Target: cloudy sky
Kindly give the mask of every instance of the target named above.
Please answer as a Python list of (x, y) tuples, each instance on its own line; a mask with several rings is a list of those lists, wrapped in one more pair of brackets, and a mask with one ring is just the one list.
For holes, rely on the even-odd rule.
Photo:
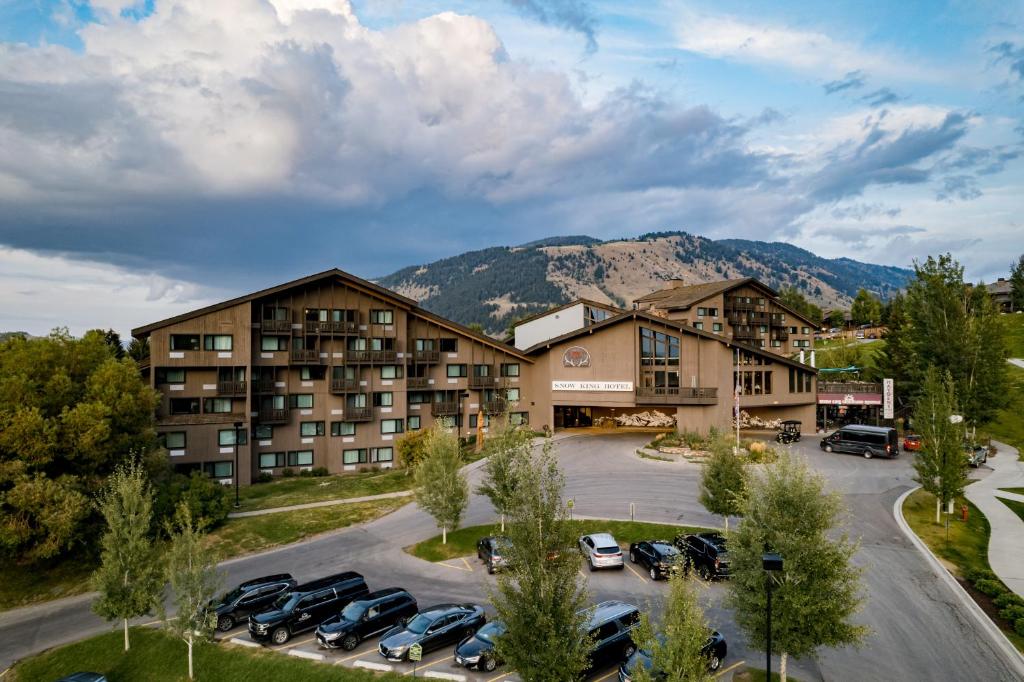
[(54, 326), (131, 328), (205, 303), (335, 266), (369, 277), (475, 248), (571, 233), (611, 238), (677, 228), (706, 236), (786, 240), (822, 254), (903, 266), (930, 253), (952, 251), (973, 279), (1003, 276), (1024, 245), (1024, 3), (989, 1), (734, 2), (558, 0), (0, 0), (0, 328), (43, 333)]

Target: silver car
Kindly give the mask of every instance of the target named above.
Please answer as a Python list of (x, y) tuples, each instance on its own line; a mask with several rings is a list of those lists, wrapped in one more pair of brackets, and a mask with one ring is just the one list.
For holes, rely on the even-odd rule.
[(618, 544), (612, 535), (608, 533), (594, 533), (581, 536), (579, 543), (580, 549), (587, 560), (591, 571), (601, 568), (624, 568), (623, 556)]

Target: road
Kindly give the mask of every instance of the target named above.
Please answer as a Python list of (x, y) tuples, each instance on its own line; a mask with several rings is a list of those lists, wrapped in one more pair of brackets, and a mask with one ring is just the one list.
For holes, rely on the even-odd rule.
[[(825, 455), (810, 438), (790, 447), (842, 494), (849, 509), (847, 531), (862, 542), (854, 561), (863, 567), (866, 603), (858, 618), (873, 630), (863, 649), (824, 649), (816, 660), (791, 661), (790, 673), (804, 680), (856, 680), (1018, 679), (1012, 666), (979, 629), (954, 595), (932, 572), (922, 555), (902, 536), (891, 513), (895, 499), (912, 485), (910, 459), (904, 455), (896, 460), (869, 460), (847, 455)], [(482, 570), (469, 571), (420, 561), (400, 549), (437, 533), (432, 521), (412, 503), (367, 525), (223, 564), (227, 585), (257, 575), (287, 570), (303, 581), (345, 568), (363, 572), (372, 590), (397, 584), (410, 590), (422, 605), (443, 601), (486, 601), (491, 578)], [(697, 501), (699, 466), (640, 459), (632, 453), (648, 438), (641, 434), (575, 436), (558, 442), (558, 454), (567, 478), (567, 495), (575, 498), (575, 512), (582, 517), (627, 518), (633, 501), (637, 520), (669, 523), (718, 526), (721, 520), (708, 514)], [(74, 598), (0, 614), (0, 671), (19, 657), (106, 630), (109, 626), (89, 612), (88, 598)], [(620, 599), (656, 609), (665, 586), (628, 571), (586, 575), (593, 600)], [(710, 623), (726, 636), (730, 650), (726, 665), (742, 659), (760, 664), (764, 655), (749, 648), (721, 602), (726, 586), (714, 583), (702, 594)], [(491, 523), (495, 516), (484, 498), (473, 496), (464, 524)], [(477, 466), (470, 474), (472, 482), (480, 478)]]

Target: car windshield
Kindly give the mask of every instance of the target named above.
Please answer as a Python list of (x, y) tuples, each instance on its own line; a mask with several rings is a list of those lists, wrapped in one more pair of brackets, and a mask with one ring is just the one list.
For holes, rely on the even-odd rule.
[(483, 626), (480, 630), (477, 631), (477, 637), (488, 643), (494, 643), (494, 639), (505, 632), (505, 628), (503, 623), (492, 621)]
[(668, 556), (674, 556), (679, 554), (679, 550), (675, 547), (671, 545), (664, 543), (656, 543), (652, 545), (661, 555)]
[(244, 594), (244, 591), (240, 588), (236, 588), (228, 592), (221, 597), (220, 602), (225, 604), (233, 602)]
[(273, 607), (279, 610), (288, 610), (293, 609), (299, 598), (298, 594), (286, 593), (278, 597), (274, 602)]
[(346, 620), (356, 622), (361, 619), (367, 608), (365, 603), (361, 602), (352, 602), (345, 607), (340, 615)]
[(434, 620), (421, 614), (419, 614), (410, 621), (406, 627), (407, 630), (415, 634), (423, 634), (429, 626)]

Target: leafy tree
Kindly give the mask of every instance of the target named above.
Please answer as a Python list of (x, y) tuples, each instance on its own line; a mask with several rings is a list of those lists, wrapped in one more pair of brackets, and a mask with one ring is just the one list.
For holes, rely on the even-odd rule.
[(665, 601), (660, 631), (656, 633), (647, 613), (641, 614), (641, 621), (634, 633), (633, 638), (640, 650), (650, 658), (651, 669), (639, 664), (632, 672), (633, 682), (652, 682), (656, 679), (665, 682), (706, 682), (714, 678), (708, 668), (708, 660), (702, 653), (702, 649), (711, 633), (691, 579), (680, 572), (671, 576), (669, 582), (669, 593)]
[(726, 532), (728, 531), (729, 516), (738, 516), (742, 510), (742, 500), (744, 493), (746, 475), (743, 461), (726, 440), (719, 435), (711, 442), (711, 453), (702, 471), (699, 502), (711, 513), (724, 516)]
[(578, 578), (580, 555), (575, 549), (576, 539), (563, 502), (564, 478), (548, 440), (540, 453), (531, 453), (528, 461), (517, 469), (519, 481), (515, 486), (515, 501), (510, 510), (507, 534), (510, 539), (505, 570), (499, 574), (497, 585), (491, 598), (499, 619), (506, 625), (506, 632), (496, 641), (496, 654), (524, 679), (533, 682), (560, 682), (579, 679), (586, 666), (593, 644), (585, 630), (587, 593)]
[(1018, 311), (1024, 310), (1024, 255), (1021, 255), (1018, 259), (1017, 263), (1012, 266), (1009, 279), (1011, 287), (1011, 310)]
[(516, 489), (518, 481), (518, 470), (530, 457), (532, 435), (528, 430), (511, 425), (506, 417), (500, 420), (498, 428), (487, 442), (486, 447), (487, 457), (483, 466), (484, 478), (481, 484), (477, 487), (476, 492), (489, 498), (495, 510), (501, 517), (501, 531), (505, 531), (505, 519), (515, 501)]
[(851, 320), (856, 324), (868, 324), (880, 322), (882, 315), (882, 308), (880, 300), (862, 287), (858, 291), (851, 308)]
[(231, 491), (229, 487), (219, 483), (200, 471), (194, 471), (188, 476), (175, 472), (168, 461), (164, 451), (158, 451), (149, 467), (151, 476), (156, 488), (156, 496), (154, 507), (157, 519), (171, 518), (182, 502), (187, 505), (193, 518), (207, 530), (213, 529), (225, 521), (233, 503)]
[(826, 491), (823, 478), (810, 472), (804, 463), (784, 454), (777, 463), (749, 481), (743, 508), (744, 519), (730, 538), (731, 581), (725, 604), (732, 609), (751, 646), (763, 650), (766, 645), (766, 575), (762, 568), (762, 556), (765, 551), (776, 551), (784, 558), (784, 570), (774, 577), (772, 632), (773, 652), (781, 656), (780, 677), (785, 681), (787, 656), (810, 656), (821, 646), (834, 647), (860, 643), (867, 634), (867, 628), (850, 621), (862, 604), (860, 570), (850, 563), (858, 546), (835, 529), (842, 506), (839, 493)]
[(183, 504), (178, 508), (174, 525), (168, 524), (168, 532), (171, 539), (166, 561), (166, 575), (172, 591), (172, 603), (175, 609), (175, 616), (169, 617), (163, 613), (166, 628), (187, 643), (189, 679), (194, 679), (193, 660), (193, 648), (195, 641), (210, 639), (216, 624), (216, 616), (207, 606), (215, 596), (220, 584), (220, 577), (217, 573), (212, 555), (203, 546), (204, 533), (202, 527), (194, 521), (187, 505)]
[(915, 335), (907, 308), (907, 302), (903, 294), (895, 294), (887, 304), (888, 314), (885, 351), (880, 362), (880, 373), (883, 378), (890, 378), (894, 379), (895, 399), (901, 403), (906, 403), (920, 384), (919, 368), (915, 356)]
[(935, 368), (929, 368), (925, 375), (921, 393), (915, 405), (915, 426), (922, 439), (922, 447), (914, 456), (915, 479), (928, 492), (936, 497), (936, 523), (940, 522), (941, 507), (962, 493), (967, 482), (967, 462), (963, 452), (964, 431), (962, 423), (952, 423), (951, 417), (957, 413), (956, 398), (953, 380), (948, 372), (941, 373)]
[(150, 357), (150, 349), (148, 336), (145, 338), (134, 338), (129, 342), (127, 350), (127, 355), (139, 364)]
[(426, 454), (426, 446), (430, 431), (425, 429), (408, 432), (397, 441), (396, 447), (399, 464), (405, 469), (407, 474), (413, 473)]
[(795, 287), (791, 286), (785, 286), (779, 290), (780, 301), (786, 306), (815, 323), (816, 325), (820, 325), (823, 319), (823, 312), (820, 307), (808, 301), (804, 294)]
[(163, 586), (163, 575), (151, 537), (153, 495), (144, 470), (137, 462), (129, 462), (115, 470), (97, 504), (107, 525), (101, 541), (102, 550), (100, 567), (92, 576), (92, 587), (101, 594), (93, 603), (93, 610), (107, 620), (121, 619), (123, 623), (125, 652), (130, 649), (128, 619), (149, 613), (157, 606)]
[(438, 425), (429, 430), (425, 443), (425, 456), (416, 468), (414, 476), (416, 502), (434, 518), (442, 532), (443, 544), (446, 543), (447, 529), (457, 529), (469, 501), (469, 487), (465, 475), (461, 472), (462, 460), (458, 437)]
[(101, 329), (87, 331), (86, 335), (95, 334), (101, 337), (104, 342), (110, 349), (112, 355), (117, 359), (125, 358), (125, 351), (119, 333), (112, 329), (103, 330)]

